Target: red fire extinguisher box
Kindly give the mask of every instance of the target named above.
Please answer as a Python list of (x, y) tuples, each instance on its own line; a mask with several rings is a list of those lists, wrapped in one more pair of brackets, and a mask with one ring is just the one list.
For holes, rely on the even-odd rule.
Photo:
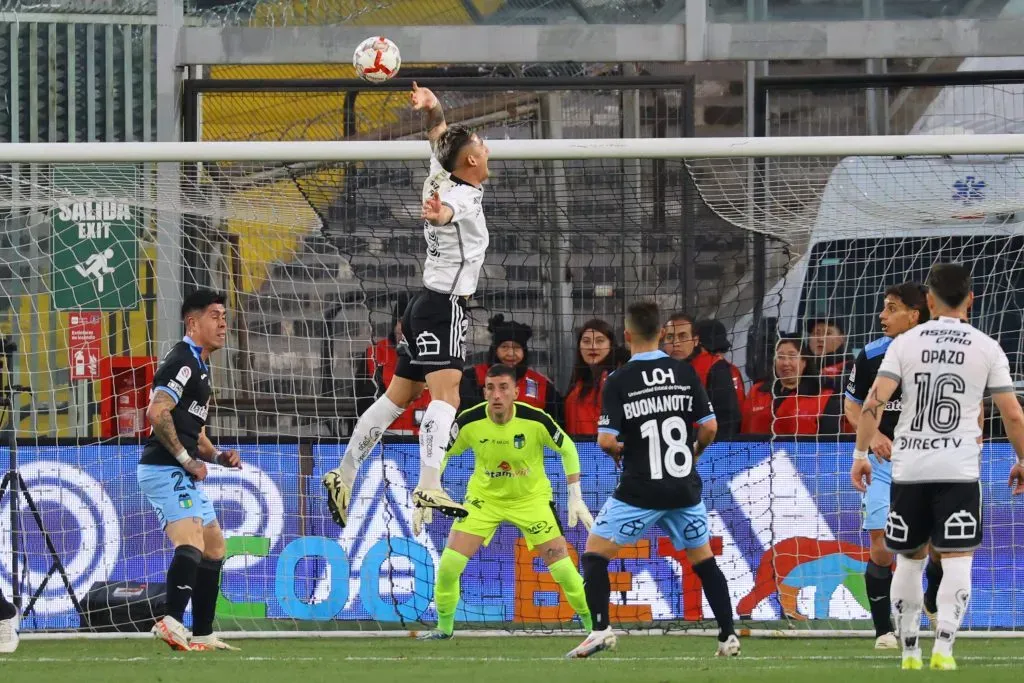
[(156, 357), (137, 357), (116, 356), (100, 359), (100, 386), (101, 390), (100, 409), (100, 430), (103, 438), (137, 438), (146, 434), (150, 428), (145, 415), (156, 364)]

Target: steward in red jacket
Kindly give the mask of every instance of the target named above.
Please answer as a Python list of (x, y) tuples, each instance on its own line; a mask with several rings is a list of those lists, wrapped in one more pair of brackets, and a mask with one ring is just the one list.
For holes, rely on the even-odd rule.
[(497, 314), (489, 320), (488, 329), (493, 337), (487, 363), (478, 363), (464, 373), (460, 393), (460, 402), (463, 410), (483, 401), (483, 389), (488, 369), (495, 364), (504, 364), (515, 368), (519, 392), (517, 400), (544, 411), (560, 424), (562, 420), (562, 398), (553, 384), (545, 375), (529, 367), (529, 340), (532, 336), (532, 329), (529, 325), (505, 320), (503, 314)]

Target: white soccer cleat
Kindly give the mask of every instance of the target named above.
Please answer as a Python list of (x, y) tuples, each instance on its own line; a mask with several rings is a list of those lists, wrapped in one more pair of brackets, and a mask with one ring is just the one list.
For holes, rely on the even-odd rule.
[(322, 484), (326, 491), (328, 507), (334, 522), (343, 528), (347, 525), (347, 514), (351, 496), (351, 487), (344, 482), (339, 468), (327, 472), (322, 478)]
[(718, 641), (715, 657), (728, 657), (739, 656), (741, 653), (741, 645), (737, 635), (731, 635), (724, 641)]
[(18, 614), (8, 619), (0, 620), (0, 654), (12, 654), (17, 650), (20, 640), (18, 633)]
[(240, 648), (231, 645), (223, 641), (217, 635), (209, 635), (205, 636), (195, 636), (191, 639), (190, 646), (190, 651), (240, 651)]
[(413, 504), (419, 507), (437, 509), (448, 517), (463, 518), (468, 516), (468, 512), (462, 504), (455, 501), (442, 489), (429, 489), (417, 488), (413, 493)]
[(602, 631), (594, 631), (578, 646), (566, 654), (566, 658), (572, 659), (579, 658), (586, 658), (604, 650), (614, 650), (617, 645), (617, 638), (610, 627)]
[(190, 640), (191, 634), (181, 623), (171, 616), (165, 616), (152, 627), (151, 631), (156, 639), (161, 640), (174, 650), (179, 651), (190, 651)]
[(900, 644), (894, 632), (891, 632), (877, 637), (874, 645), (874, 649), (879, 650), (894, 650), (900, 648)]

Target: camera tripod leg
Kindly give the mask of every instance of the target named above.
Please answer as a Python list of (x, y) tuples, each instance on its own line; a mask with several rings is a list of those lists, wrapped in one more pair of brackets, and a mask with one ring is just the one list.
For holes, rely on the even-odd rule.
[(28, 488), (20, 474), (14, 473), (21, 493), (24, 497), (39, 530), (42, 535), (53, 562), (50, 567), (45, 577), (30, 599), (22, 615), (22, 619), (28, 616), (54, 573), (58, 573), (63, 581), (66, 590), (79, 617), (83, 617), (83, 609), (75, 593), (65, 568), (49, 533), (45, 528), (42, 516)]

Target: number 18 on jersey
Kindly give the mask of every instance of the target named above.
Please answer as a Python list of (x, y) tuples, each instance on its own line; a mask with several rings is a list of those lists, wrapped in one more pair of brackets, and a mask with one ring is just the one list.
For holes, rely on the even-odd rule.
[(611, 375), (605, 383), (602, 398), (602, 414), (598, 424), (599, 432), (613, 434), (623, 443), (622, 460), (623, 471), (614, 497), (628, 504), (647, 509), (670, 509), (693, 506), (700, 502), (702, 482), (694, 467), (693, 445), (697, 426), (714, 418), (712, 408), (698, 376), (689, 364), (674, 360), (659, 351), (635, 355), (631, 361)]

